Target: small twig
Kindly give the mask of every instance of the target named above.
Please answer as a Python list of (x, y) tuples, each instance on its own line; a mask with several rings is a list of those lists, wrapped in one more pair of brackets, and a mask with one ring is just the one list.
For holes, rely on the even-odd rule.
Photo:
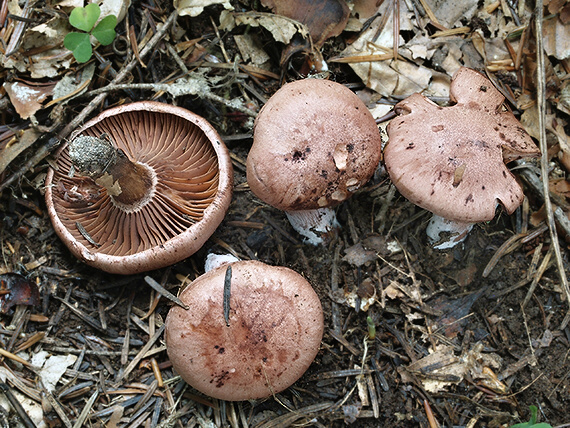
[[(540, 197), (544, 199), (544, 192), (541, 178), (537, 175), (535, 171), (528, 166), (524, 161), (519, 160), (514, 162), (518, 165), (517, 172), (526, 182)], [(559, 227), (563, 230), (565, 235), (570, 236), (570, 220), (567, 215), (561, 207), (552, 207), (555, 220)], [(548, 226), (546, 226), (547, 230)]]
[(181, 70), (185, 75), (189, 73), (189, 71), (184, 62), (170, 43), (167, 43), (166, 46), (168, 51), (177, 64)]
[(67, 428), (72, 428), (72, 424), (67, 415), (62, 405), (52, 394), (52, 393), (44, 389), (43, 395), (52, 408), (57, 414), (63, 423)]
[(261, 212), (262, 217), (264, 218), (267, 223), (284, 237), (290, 242), (295, 245), (300, 245), (300, 241), (298, 240), (290, 234), (278, 224), (266, 213), (265, 212)]
[[(570, 289), (563, 262), (554, 217), (553, 209), (549, 193), (549, 176), (548, 172), (549, 168), (548, 152), (546, 132), (546, 104), (545, 87), (546, 83), (543, 44), (543, 34), (542, 30), (543, 12), (543, 0), (538, 0), (536, 4), (536, 15), (535, 19), (536, 27), (537, 72), (537, 101), (539, 114), (540, 148), (542, 154), (541, 161), (541, 173), (544, 195), (545, 207), (551, 239), (551, 245), (553, 246), (562, 287), (566, 296), (567, 301), (570, 306)], [(567, 325), (563, 325), (560, 329), (564, 329)]]
[(92, 245), (96, 247), (100, 247), (102, 245), (98, 243), (89, 235), (89, 234), (82, 224), (79, 222), (75, 222), (76, 227), (80, 234)]
[(156, 281), (150, 276), (145, 276), (144, 281), (149, 285), (156, 291), (161, 295), (165, 297), (169, 300), (178, 305), (182, 307), (183, 309), (188, 310), (191, 308), (183, 302), (177, 297), (171, 293), (163, 287)]
[[(342, 248), (342, 244), (337, 244), (334, 252), (333, 259), (331, 265), (331, 281), (330, 285), (331, 289), (331, 296), (337, 296), (339, 292), (340, 288), (339, 284), (340, 282), (339, 263), (340, 257), (340, 252)], [(335, 302), (333, 298), (331, 311), (332, 313), (332, 329), (336, 334), (340, 335), (342, 330), (341, 324), (341, 315), (339, 305), (339, 303)]]
[(4, 394), (14, 409), (18, 414), (24, 424), (28, 428), (36, 428), (36, 426), (24, 409), (16, 397), (12, 393), (9, 387), (6, 383), (2, 382), (0, 384), (0, 389)]
[(225, 321), (227, 327), (229, 327), (230, 306), (231, 290), (231, 283), (232, 271), (231, 264), (228, 264), (225, 274), (224, 284), (223, 297), (223, 313)]
[(400, 4), (399, 0), (394, 0), (393, 13), (393, 57), (396, 61), (398, 58), (398, 48), (400, 36)]
[[(48, 345), (47, 349), (52, 352), (56, 352), (66, 354), (80, 354), (83, 352), (89, 356), (98, 356), (119, 357), (122, 355), (122, 351), (106, 351), (98, 349), (99, 350), (88, 350), (84, 351), (79, 349), (67, 347), (58, 346), (54, 346)], [(128, 353), (129, 356), (133, 356), (137, 355), (141, 351), (130, 350)], [(71, 373), (70, 369), (67, 369), (66, 374)], [(80, 376), (80, 378), (88, 378), (84, 375)], [(148, 357), (151, 356), (147, 354), (144, 356)]]
[(533, 360), (536, 361), (536, 356), (534, 348), (532, 342), (530, 331), (528, 325), (526, 314), (523, 305), (521, 305), (521, 312), (525, 329), (529, 343), (529, 348), (533, 357)]
[(2, 348), (0, 348), (0, 356), (8, 358), (14, 361), (27, 366), (29, 367), (33, 367), (31, 363), (16, 355), (10, 352), (5, 350)]
[[(99, 94), (99, 96), (106, 93), (119, 90), (130, 90), (134, 89), (143, 90), (152, 90), (158, 92), (165, 92), (172, 93), (174, 87), (173, 84), (167, 83), (134, 83), (130, 84), (110, 84), (104, 87), (92, 90), (88, 95), (92, 95)], [(241, 106), (234, 101), (226, 99), (211, 92), (205, 90), (195, 94), (193, 94), (201, 98), (204, 98), (217, 103), (222, 104), (231, 109), (235, 110), (252, 117), (256, 117), (257, 113), (250, 109)], [(176, 90), (177, 94), (180, 91)], [(188, 94), (192, 94), (190, 91)]]

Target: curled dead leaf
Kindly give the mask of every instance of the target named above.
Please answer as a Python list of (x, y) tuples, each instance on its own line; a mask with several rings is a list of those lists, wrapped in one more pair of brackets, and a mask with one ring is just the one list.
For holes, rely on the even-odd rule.
[(17, 305), (25, 305), (34, 306), (39, 304), (39, 291), (36, 283), (28, 279), (21, 275), (14, 273), (9, 273), (0, 275), (0, 312), (6, 314), (11, 307)]

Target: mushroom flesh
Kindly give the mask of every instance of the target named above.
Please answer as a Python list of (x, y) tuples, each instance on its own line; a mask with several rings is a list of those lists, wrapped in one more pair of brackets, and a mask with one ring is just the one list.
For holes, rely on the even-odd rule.
[(176, 372), (190, 385), (205, 394), (220, 399), (234, 401), (264, 398), (282, 391), (298, 380), (311, 364), (319, 350), (324, 328), (323, 314), (319, 298), (308, 282), (299, 274), (288, 268), (271, 266), (257, 261), (238, 261), (217, 267), (194, 280), (179, 296), (180, 300), (191, 308), (187, 310), (179, 306), (172, 307), (166, 319), (166, 342), (168, 355)]
[(230, 203), (233, 180), (233, 172), (228, 151), (218, 134), (206, 120), (186, 109), (156, 102), (145, 101), (120, 106), (105, 111), (84, 125), (71, 136), (70, 143), (62, 146), (57, 155), (55, 168), (50, 169), (46, 181), (46, 205), (55, 230), (74, 255), (88, 264), (111, 273), (130, 274), (160, 268), (177, 262), (191, 255), (201, 247), (221, 222)]
[(351, 91), (341, 84), (321, 79), (309, 78), (286, 84), (271, 97), (261, 110), (255, 121), (253, 143), (247, 159), (247, 181), (254, 194), (269, 205), (285, 211), (293, 227), (311, 243), (316, 245), (323, 242), (323, 236), (338, 227), (334, 207), (343, 202), (368, 181), (376, 169), (381, 157), (381, 136), (374, 119), (364, 103)]
[[(499, 203), (510, 215), (521, 203), (524, 196), (522, 188), (505, 164), (515, 159), (539, 156), (539, 151), (532, 139), (512, 113), (503, 107), (504, 97), (485, 76), (472, 69), (460, 68), (453, 77), (450, 89), (451, 106), (441, 107), (419, 94), (414, 94), (396, 105), (395, 110), (398, 116), (390, 122), (387, 129), (389, 140), (384, 151), (384, 161), (391, 179), (402, 195), (417, 205), (433, 213), (434, 217), (429, 226), (432, 242), (440, 249), (452, 247), (463, 240), (474, 223), (492, 220)], [(445, 237), (440, 237), (440, 232), (450, 227), (453, 231), (444, 233)]]

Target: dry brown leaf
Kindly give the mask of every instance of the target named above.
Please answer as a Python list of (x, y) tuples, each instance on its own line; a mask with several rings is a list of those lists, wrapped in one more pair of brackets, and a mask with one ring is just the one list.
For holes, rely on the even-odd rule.
[(543, 25), (543, 36), (544, 48), (547, 54), (555, 57), (560, 60), (570, 58), (570, 24), (564, 24), (561, 20), (552, 18), (544, 20)]
[(551, 14), (555, 14), (560, 12), (563, 8), (565, 6), (569, 3), (568, 0), (554, 0), (546, 2), (545, 3), (545, 7), (547, 4), (548, 13)]
[(566, 199), (566, 200), (570, 201), (570, 181), (565, 179), (556, 179), (550, 181), (549, 187), (551, 191), (557, 194), (561, 197)]
[(17, 131), (15, 134), (4, 139), (0, 140), (0, 174), (4, 171), (9, 164), (22, 152), (34, 143), (40, 135), (40, 132), (32, 128), (29, 128), (24, 131)]
[(320, 47), (326, 39), (339, 35), (344, 29), (348, 21), (350, 11), (344, 0), (325, 0), (317, 2), (313, 0), (296, 0), (286, 1), (262, 0), (261, 3), (266, 7), (270, 8), (275, 14), (285, 16), (302, 23), (307, 26), (312, 39), (315, 46)]
[(564, 24), (569, 24), (570, 22), (570, 3), (569, 1), (560, 12), (559, 17), (560, 21)]
[(221, 4), (224, 8), (229, 10), (233, 10), (233, 8), (228, 0), (174, 0), (174, 6), (178, 12), (179, 15), (182, 16), (189, 15), (187, 16), (195, 17), (199, 15), (203, 12), (204, 8), (211, 5)]
[(358, 19), (365, 20), (369, 18), (375, 14), (380, 6), (384, 0), (354, 0), (352, 12)]
[(52, 95), (53, 89), (56, 83), (42, 84), (38, 84), (18, 82), (12, 82), (10, 83), (4, 83), (3, 86), (13, 106), (22, 119), (26, 119), (35, 114), (38, 110), (42, 108), (42, 103), (47, 97)]
[[(508, 387), (498, 380), (492, 369), (499, 369), (503, 363), (497, 354), (483, 352), (485, 346), (479, 342), (470, 349), (463, 351), (462, 355), (455, 357), (453, 347), (445, 345), (440, 345), (430, 354), (412, 363), (407, 367), (407, 371), (417, 374), (425, 389), (430, 392), (438, 392), (449, 388), (453, 385), (461, 382), (466, 376), (477, 383), (489, 388), (498, 393), (503, 394), (508, 392)], [(414, 380), (404, 371), (400, 371), (403, 382), (410, 382)]]
[(268, 62), (270, 57), (263, 48), (260, 40), (249, 32), (248, 34), (238, 35), (234, 35), (234, 39), (244, 61), (249, 62), (252, 64), (260, 66)]
[[(63, 47), (63, 40), (69, 29), (68, 18), (59, 16), (26, 30), (22, 37), (19, 49), (13, 54), (8, 57), (0, 55), (0, 66), (9, 69), (14, 69), (22, 73), (29, 72), (33, 79), (38, 79), (46, 77), (56, 77), (61, 69), (68, 70), (73, 59), (71, 52)], [(35, 51), (40, 51), (37, 53), (29, 54)]]
[(225, 11), (220, 14), (220, 29), (230, 31), (237, 26), (242, 25), (248, 25), (254, 27), (260, 26), (269, 31), (277, 42), (288, 44), (295, 34), (299, 33), (304, 37), (309, 34), (307, 28), (302, 24), (289, 18), (268, 13), (250, 12), (240, 13)]
[[(388, 97), (394, 96), (405, 97), (417, 92), (422, 92), (429, 88), (434, 72), (423, 65), (407, 61), (388, 59), (384, 58), (393, 58), (394, 34), (392, 18), (382, 21), (381, 17), (374, 20), (370, 26), (349, 46), (342, 53), (339, 59), (349, 63), (351, 67), (367, 86), (383, 96)], [(400, 6), (400, 31), (416, 31), (412, 20), (414, 15), (408, 11), (405, 2), (399, 2)], [(383, 15), (393, 16), (390, 8), (391, 2), (384, 2), (378, 11)], [(405, 46), (401, 35), (398, 41), (399, 46)], [(440, 96), (446, 95), (431, 91), (432, 95)]]
[(461, 21), (462, 19), (469, 20), (474, 16), (478, 9), (477, 2), (469, 1), (442, 0), (444, 1), (429, 2), (433, 12), (440, 24), (447, 28), (459, 27), (462, 26)]

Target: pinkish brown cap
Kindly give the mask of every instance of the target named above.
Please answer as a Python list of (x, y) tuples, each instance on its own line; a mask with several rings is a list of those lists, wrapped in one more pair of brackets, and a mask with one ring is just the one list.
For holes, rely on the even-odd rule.
[(391, 179), (402, 195), (417, 205), (449, 220), (472, 223), (491, 220), (495, 214), (496, 207), (499, 202), (510, 215), (523, 201), (523, 190), (504, 163), (518, 158), (539, 156), (540, 152), (529, 135), (512, 113), (503, 108), (504, 97), (487, 78), (472, 69), (462, 68), (453, 77), (450, 90), (452, 106), (442, 108), (419, 94), (414, 94), (396, 105), (395, 109), (399, 116), (392, 120), (387, 127), (389, 141), (384, 150), (384, 160)]
[(286, 84), (269, 99), (256, 118), (254, 132), (254, 141), (247, 159), (247, 181), (254, 194), (266, 203), (285, 211), (310, 210), (338, 205), (369, 180), (378, 165), (381, 155), (381, 138), (374, 119), (364, 103), (351, 91), (341, 84), (325, 80), (309, 78)]
[(189, 385), (212, 397), (233, 401), (263, 398), (286, 389), (302, 376), (317, 355), (323, 334), (323, 313), (319, 299), (309, 283), (299, 274), (288, 268), (270, 266), (257, 261), (240, 261), (231, 264), (230, 308), (227, 326), (224, 314), (224, 287), (227, 265), (221, 266), (199, 277), (180, 294), (180, 299), (189, 306), (189, 311), (177, 306), (171, 309), (166, 319), (166, 342), (168, 355), (176, 371)]
[(131, 274), (171, 265), (193, 254), (204, 244), (221, 222), (230, 203), (233, 180), (231, 161), (226, 147), (213, 127), (203, 118), (183, 108), (157, 102), (143, 101), (108, 109), (88, 122), (71, 136), (71, 140), (79, 136), (98, 137), (106, 133), (117, 148), (122, 150), (132, 162), (147, 169), (152, 177), (152, 189), (142, 203), (132, 207), (126, 207), (115, 202), (105, 189), (97, 185), (91, 178), (70, 172), (72, 166), (67, 145), (62, 146), (57, 155), (56, 169), (50, 169), (46, 181), (46, 203), (55, 231), (75, 256), (90, 265), (111, 273)]

